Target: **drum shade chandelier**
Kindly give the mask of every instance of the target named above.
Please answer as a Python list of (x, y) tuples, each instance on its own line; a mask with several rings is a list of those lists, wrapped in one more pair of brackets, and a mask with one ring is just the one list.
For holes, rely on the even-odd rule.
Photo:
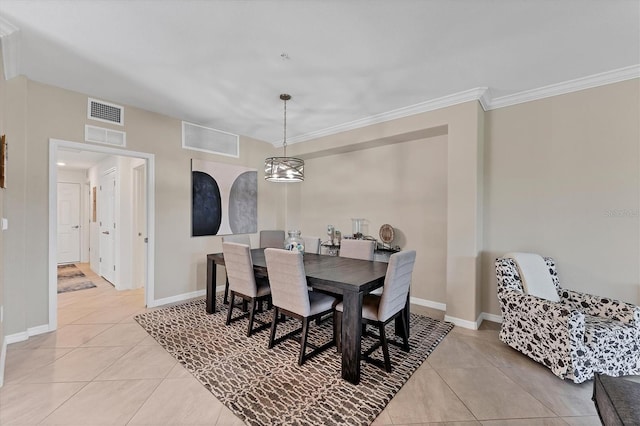
[(286, 102), (292, 98), (289, 94), (281, 94), (280, 98), (284, 103), (284, 134), (283, 143), (284, 155), (281, 157), (270, 157), (265, 160), (265, 180), (272, 182), (299, 182), (304, 181), (304, 160), (292, 157), (287, 157), (286, 152), (287, 143), (286, 140)]

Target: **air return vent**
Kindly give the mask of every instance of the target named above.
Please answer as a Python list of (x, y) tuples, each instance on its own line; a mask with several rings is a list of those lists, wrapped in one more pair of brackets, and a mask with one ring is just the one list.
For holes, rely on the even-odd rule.
[(124, 108), (121, 106), (89, 98), (88, 101), (88, 118), (91, 119), (120, 125), (124, 125)]
[(122, 147), (126, 147), (126, 133), (124, 132), (108, 129), (89, 125), (85, 125), (85, 140), (88, 142), (93, 142)]
[(239, 136), (237, 135), (182, 121), (182, 148), (200, 151), (232, 157), (239, 157)]

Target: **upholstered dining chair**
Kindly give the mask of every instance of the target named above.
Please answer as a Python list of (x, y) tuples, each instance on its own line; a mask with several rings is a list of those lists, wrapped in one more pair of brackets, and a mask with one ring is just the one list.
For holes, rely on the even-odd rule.
[[(251, 336), (252, 333), (266, 328), (270, 324), (261, 322), (260, 326), (254, 329), (253, 327), (258, 302), (265, 300), (269, 300), (271, 296), (271, 290), (267, 281), (257, 281), (254, 274), (253, 265), (250, 248), (248, 245), (229, 242), (223, 243), (223, 252), (229, 283), (230, 297), (226, 325), (228, 325), (233, 321), (249, 316), (248, 323), (247, 336)], [(249, 311), (237, 317), (233, 318), (232, 314), (234, 307), (234, 299), (236, 295), (249, 303)]]
[(320, 237), (308, 236), (304, 236), (301, 238), (303, 238), (305, 245), (305, 253), (308, 253), (319, 254), (320, 246)]
[(558, 377), (580, 383), (593, 378), (596, 372), (614, 377), (640, 374), (640, 307), (611, 298), (588, 294), (561, 287), (554, 259), (534, 253), (509, 253), (495, 260), (497, 283), (497, 293), (503, 318), (499, 335), (500, 340), (548, 368)]
[[(374, 259), (374, 254), (376, 246), (376, 241), (370, 240), (342, 239), (340, 245), (339, 256), (342, 257), (373, 261)], [(371, 294), (382, 295), (382, 289), (376, 289)], [(363, 327), (366, 331), (366, 326)]]
[(251, 247), (251, 243), (250, 236), (247, 234), (234, 234), (232, 235), (226, 235), (222, 237), (222, 242), (233, 242), (235, 243), (247, 245)]
[[(227, 235), (222, 237), (222, 242), (232, 242), (240, 244), (244, 244), (250, 246), (251, 246), (251, 243), (249, 235), (243, 234), (237, 234), (233, 235)], [(225, 284), (223, 303), (226, 304), (228, 303), (229, 281), (227, 276)]]
[(284, 248), (285, 234), (285, 230), (261, 230), (260, 233), (260, 248)]
[(342, 257), (372, 261), (374, 258), (374, 254), (376, 243), (376, 241), (372, 240), (341, 239), (340, 245), (339, 256)]
[[(365, 361), (372, 363), (383, 368), (388, 372), (392, 372), (388, 347), (388, 343), (398, 344), (386, 338), (385, 326), (399, 316), (402, 322), (403, 341), (400, 348), (407, 353), (410, 349), (408, 339), (409, 324), (405, 322), (405, 312), (416, 255), (415, 249), (393, 253), (390, 257), (381, 295), (371, 294), (365, 295), (363, 299), (362, 316), (363, 325), (369, 324), (378, 326), (378, 335), (374, 335), (365, 331), (363, 335), (378, 337), (379, 341), (364, 353), (362, 357)], [(340, 338), (343, 307), (342, 303), (338, 303), (335, 308), (336, 312), (335, 321), (336, 325), (335, 330), (338, 348), (341, 349)], [(382, 346), (384, 364), (370, 357), (370, 355)]]
[[(327, 349), (335, 344), (335, 332), (332, 340), (318, 347), (307, 342), (309, 323), (325, 314), (333, 312), (333, 307), (336, 301), (335, 297), (322, 293), (308, 291), (302, 253), (280, 249), (268, 248), (264, 251), (271, 287), (274, 310), (268, 347), (271, 349), (277, 343), (301, 332), (300, 341), (300, 351), (298, 359), (298, 365), (302, 365), (308, 359)], [(276, 339), (277, 325), (281, 315), (292, 317), (302, 321), (302, 327)], [(312, 347), (312, 351), (307, 355), (306, 346)]]

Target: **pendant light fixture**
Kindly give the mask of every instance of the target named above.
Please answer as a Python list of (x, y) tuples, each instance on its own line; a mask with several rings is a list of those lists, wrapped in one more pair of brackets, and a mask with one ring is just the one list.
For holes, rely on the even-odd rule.
[(284, 103), (284, 136), (283, 141), (284, 155), (281, 157), (270, 157), (265, 160), (265, 180), (272, 182), (300, 182), (304, 181), (304, 160), (292, 157), (287, 157), (286, 152), (286, 148), (287, 144), (286, 139), (286, 102), (292, 98), (289, 94), (281, 94), (280, 98)]

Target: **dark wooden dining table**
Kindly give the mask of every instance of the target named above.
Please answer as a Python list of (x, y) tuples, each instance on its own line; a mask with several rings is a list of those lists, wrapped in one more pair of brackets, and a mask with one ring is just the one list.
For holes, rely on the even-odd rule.
[[(364, 295), (383, 285), (388, 263), (345, 258), (341, 257), (304, 253), (304, 265), (308, 283), (312, 288), (342, 295), (343, 304), (342, 329), (341, 339), (342, 345), (342, 378), (354, 384), (358, 384), (360, 380), (360, 369), (362, 304)], [(211, 314), (216, 311), (215, 301), (216, 285), (216, 265), (224, 265), (224, 257), (222, 253), (207, 254), (206, 312)], [(264, 249), (251, 249), (255, 274), (269, 277), (264, 254)], [(397, 334), (401, 329), (402, 323), (399, 317), (395, 325)], [(409, 296), (405, 315), (408, 325), (409, 309)]]

